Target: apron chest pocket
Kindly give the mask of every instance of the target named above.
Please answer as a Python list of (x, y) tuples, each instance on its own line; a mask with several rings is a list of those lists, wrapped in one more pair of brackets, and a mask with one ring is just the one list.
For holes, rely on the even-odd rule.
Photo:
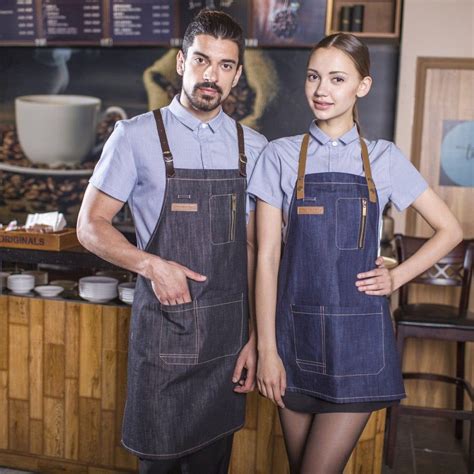
[(300, 370), (324, 374), (330, 376), (353, 376), (376, 375), (384, 368), (384, 326), (382, 309), (378, 304), (371, 307), (311, 306), (291, 305), (294, 328), (294, 339), (296, 354), (296, 362)]
[(160, 358), (168, 364), (193, 365), (209, 362), (224, 357), (233, 356), (239, 352), (242, 346), (244, 322), (243, 294), (229, 296), (197, 301), (181, 305), (169, 306), (162, 305), (162, 320), (159, 349)]
[(237, 210), (237, 193), (232, 193), (230, 194), (213, 195), (209, 198), (210, 216), (210, 222), (211, 240), (213, 244), (223, 244), (236, 241)]
[(367, 222), (368, 208), (368, 198), (338, 198), (336, 205), (336, 247), (340, 250), (355, 250), (364, 248)]

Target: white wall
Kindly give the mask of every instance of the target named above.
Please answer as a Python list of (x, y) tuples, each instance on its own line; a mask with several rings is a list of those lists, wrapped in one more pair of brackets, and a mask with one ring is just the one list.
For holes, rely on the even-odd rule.
[[(416, 65), (417, 57), (474, 57), (474, 0), (405, 0), (403, 10), (401, 48), (396, 122), (395, 129), (395, 142), (404, 152), (410, 158), (415, 99)], [(405, 232), (405, 213), (392, 212), (396, 225), (396, 232)]]

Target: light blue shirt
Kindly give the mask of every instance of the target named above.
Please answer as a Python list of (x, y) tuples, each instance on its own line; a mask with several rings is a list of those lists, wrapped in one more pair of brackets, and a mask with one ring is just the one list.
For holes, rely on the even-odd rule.
[[(90, 182), (94, 187), (116, 199), (128, 203), (132, 213), (137, 235), (138, 248), (144, 249), (157, 223), (163, 204), (166, 182), (166, 176), (162, 153), (153, 113), (149, 112), (130, 119), (118, 122), (113, 133), (105, 144), (102, 155), (96, 166)], [(221, 110), (216, 117), (207, 123), (202, 122), (183, 107), (176, 96), (169, 106), (162, 109), (164, 123), (170, 149), (173, 154), (175, 168), (198, 169), (238, 169), (238, 147), (236, 122)], [(248, 160), (247, 167), (247, 176), (251, 175), (254, 166), (259, 155), (267, 143), (266, 137), (253, 130), (244, 126), (245, 151)], [(249, 198), (247, 204), (247, 213), (255, 207)]]
[[(250, 179), (247, 192), (275, 207), (283, 211), (283, 237), (286, 241), (286, 230), (289, 208), (297, 178), (299, 155), (303, 135), (279, 138), (269, 143), (258, 160)], [(380, 216), (389, 199), (401, 211), (410, 205), (428, 186), (423, 177), (394, 143), (384, 140), (367, 141), (373, 179), (377, 189)], [(309, 129), (310, 135), (306, 168), (306, 174), (328, 172), (342, 172), (364, 176), (358, 130), (355, 126), (337, 140), (331, 140), (313, 121)]]

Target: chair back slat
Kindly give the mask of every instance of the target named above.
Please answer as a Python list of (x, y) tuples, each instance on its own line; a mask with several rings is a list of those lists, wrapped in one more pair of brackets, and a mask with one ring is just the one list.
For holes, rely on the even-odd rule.
[[(470, 294), (470, 285), (472, 277), (472, 265), (474, 249), (474, 244), (472, 240), (463, 240), (450, 252), (425, 272), (414, 279), (409, 283), (438, 286), (446, 286), (461, 287), (461, 293), (459, 307), (460, 314), (465, 313), (468, 307)], [(398, 260), (401, 263), (409, 258), (415, 253), (427, 242), (428, 238), (405, 236), (397, 233), (395, 237), (395, 242)], [(399, 303), (402, 307), (408, 304), (408, 288), (405, 284), (399, 291)]]

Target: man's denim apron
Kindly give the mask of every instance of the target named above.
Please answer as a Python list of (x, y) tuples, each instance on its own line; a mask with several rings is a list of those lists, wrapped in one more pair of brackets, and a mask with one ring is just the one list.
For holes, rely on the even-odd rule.
[(334, 172), (305, 174), (307, 150), (309, 137), (306, 133), (301, 148), (297, 183), (290, 206), (288, 232), (279, 273), (276, 323), (278, 350), (286, 369), (288, 391), (298, 392), (339, 403), (390, 400), (405, 398), (403, 383), (390, 315), (389, 302), (385, 296), (370, 296), (358, 291), (355, 285), (357, 274), (374, 268), (378, 250), (379, 208), (377, 202), (378, 196), (372, 179), (366, 143), (360, 139), (365, 176)]
[(191, 303), (168, 306), (160, 304), (153, 291), (149, 280), (138, 276), (132, 312), (128, 365), (128, 382), (122, 441), (125, 447), (140, 457), (155, 459), (172, 459), (194, 452), (214, 441), (237, 430), (244, 424), (245, 410), (245, 396), (233, 391), (232, 375), (239, 352), (248, 339), (246, 222), (246, 161), (242, 126), (236, 124), (240, 155), (235, 157), (237, 169), (227, 170), (175, 169), (169, 148), (160, 111), (156, 110), (155, 117), (167, 174), (167, 181), (163, 208), (155, 229), (146, 248), (147, 252), (181, 264), (208, 277), (205, 282), (188, 281), (192, 299)]

